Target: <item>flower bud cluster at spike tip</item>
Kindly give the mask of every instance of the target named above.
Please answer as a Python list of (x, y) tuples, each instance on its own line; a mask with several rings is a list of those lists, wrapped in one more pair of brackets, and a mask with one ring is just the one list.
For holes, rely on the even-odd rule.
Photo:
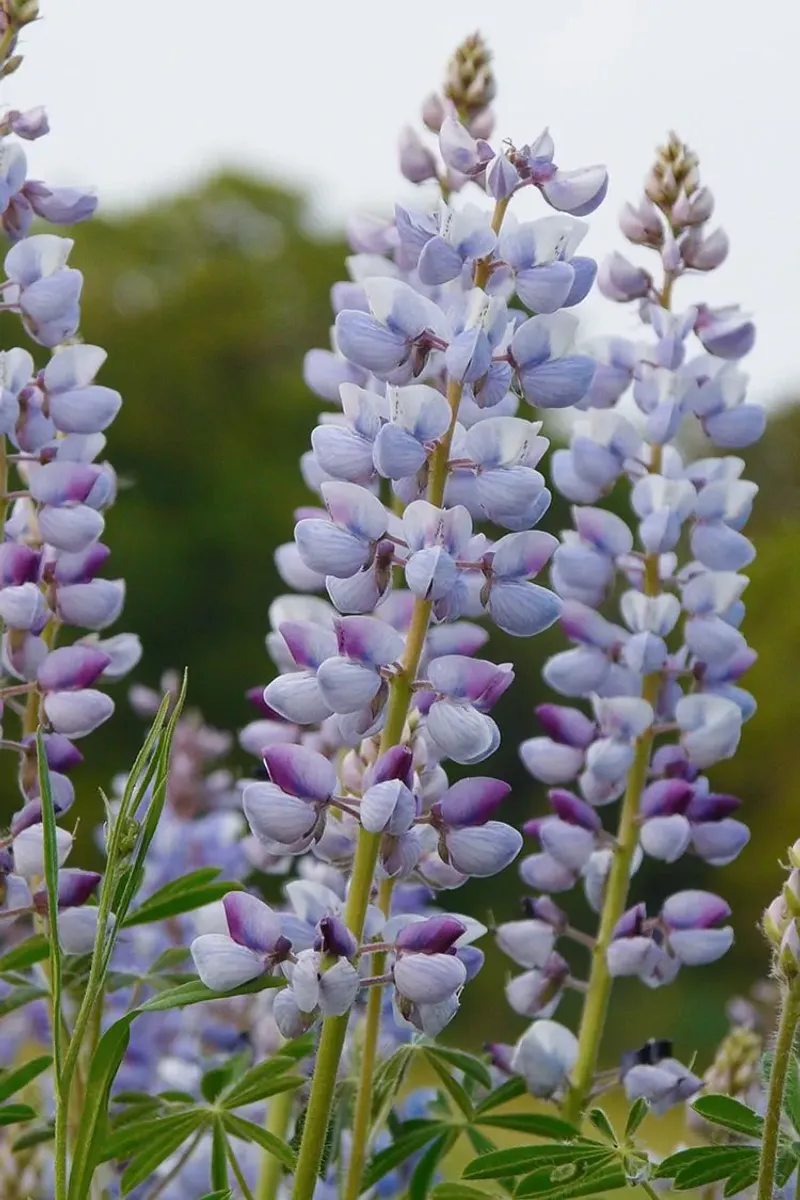
[(766, 909), (762, 918), (762, 929), (773, 949), (773, 965), (776, 975), (792, 985), (800, 976), (800, 840), (790, 847), (787, 855), (789, 874), (779, 894)]
[[(674, 292), (684, 279), (719, 267), (729, 250), (725, 233), (706, 229), (715, 204), (709, 190), (701, 185), (697, 158), (672, 134), (649, 174), (641, 201), (623, 207), (621, 231), (641, 251), (661, 259), (654, 270), (615, 252), (599, 269), (598, 288), (614, 302), (636, 301), (642, 323), (641, 339), (607, 338), (589, 344), (597, 366), (565, 447), (552, 455), (552, 482), (573, 507), (571, 524), (550, 558), (550, 582), (562, 601), (560, 626), (570, 644), (547, 661), (543, 676), (557, 697), (536, 710), (541, 730), (521, 744), (520, 755), (533, 779), (551, 789), (523, 830), (535, 842), (519, 868), (525, 885), (543, 894), (537, 904), (581, 884), (589, 907), (602, 916), (602, 988), (616, 976), (635, 975), (652, 988), (671, 981), (682, 966), (701, 966), (716, 961), (733, 943), (727, 903), (709, 891), (685, 890), (669, 895), (656, 916), (625, 899), (645, 855), (667, 865), (689, 854), (714, 867), (734, 860), (750, 839), (737, 797), (715, 791), (706, 770), (735, 754), (743, 726), (756, 708), (741, 679), (756, 658), (742, 631), (746, 569), (756, 553), (744, 530), (758, 488), (743, 478), (744, 461), (734, 454), (762, 435), (764, 411), (748, 401), (739, 361), (753, 347), (754, 327), (736, 307), (712, 308), (702, 302), (674, 311)], [(549, 1019), (570, 976), (558, 949), (570, 928), (533, 917), (497, 928), (499, 947), (524, 969), (506, 989), (512, 1008)], [(624, 1076), (629, 1098), (643, 1097), (659, 1110), (691, 1093), (698, 1081), (669, 1057), (662, 1063), (640, 1063)], [(765, 914), (764, 925), (784, 971), (798, 971), (800, 894), (793, 872), (785, 889)], [(621, 479), (628, 482), (631, 512), (629, 521), (601, 506)], [(685, 424), (712, 444), (693, 462), (676, 444)], [(620, 853), (625, 864), (609, 897), (612, 869)], [(581, 1053), (595, 1035), (581, 1030)]]

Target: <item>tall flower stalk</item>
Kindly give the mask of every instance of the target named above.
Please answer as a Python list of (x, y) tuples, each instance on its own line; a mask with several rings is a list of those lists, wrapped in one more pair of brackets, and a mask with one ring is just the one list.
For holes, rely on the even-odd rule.
[[(524, 1074), (535, 1093), (559, 1099), (565, 1117), (577, 1124), (590, 1098), (609, 1081), (597, 1069), (614, 977), (636, 975), (652, 988), (673, 980), (681, 966), (705, 965), (725, 954), (733, 939), (727, 902), (710, 893), (692, 889), (670, 896), (655, 917), (640, 903), (629, 906), (630, 882), (644, 854), (670, 865), (688, 851), (712, 866), (731, 862), (748, 842), (748, 828), (732, 816), (740, 801), (714, 792), (702, 771), (735, 753), (742, 725), (756, 706), (738, 682), (755, 657), (739, 629), (752, 546), (743, 532), (757, 488), (741, 478), (743, 461), (729, 454), (690, 461), (679, 448), (692, 420), (712, 449), (739, 450), (762, 435), (765, 413), (745, 400), (746, 380), (736, 365), (754, 343), (753, 323), (736, 308), (713, 309), (701, 303), (673, 312), (674, 292), (684, 277), (713, 270), (727, 257), (728, 241), (722, 230), (706, 230), (715, 202), (700, 181), (697, 158), (672, 134), (648, 174), (643, 199), (621, 211), (620, 226), (629, 241), (659, 255), (660, 278), (615, 252), (599, 269), (599, 288), (612, 301), (638, 304), (644, 340), (602, 339), (592, 345), (598, 369), (571, 432), (570, 447), (552, 455), (553, 480), (573, 505), (574, 528), (564, 533), (552, 561), (552, 583), (564, 602), (561, 625), (573, 645), (547, 662), (544, 680), (564, 698), (590, 700), (592, 711), (546, 703), (537, 710), (545, 736), (531, 738), (520, 747), (524, 764), (536, 779), (549, 785), (550, 812), (525, 826), (541, 847), (520, 864), (523, 881), (541, 894), (527, 902), (530, 917), (499, 928), (500, 946), (528, 972), (512, 980), (506, 994), (517, 1012), (537, 1019), (505, 1061)], [(578, 1037), (550, 1020), (570, 973), (555, 946), (566, 920), (551, 897), (581, 882), (598, 920)], [(631, 1100), (642, 1096), (659, 1110), (694, 1093), (701, 1081), (668, 1054), (651, 1046), (627, 1056), (619, 1073)], [(634, 528), (597, 503), (623, 479), (628, 481)], [(602, 809), (622, 798), (613, 832), (601, 819)], [(622, 625), (600, 612), (618, 604)]]

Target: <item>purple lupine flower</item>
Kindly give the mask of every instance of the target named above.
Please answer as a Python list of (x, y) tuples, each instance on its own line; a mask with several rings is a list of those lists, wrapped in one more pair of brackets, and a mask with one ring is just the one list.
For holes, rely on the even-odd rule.
[(529, 1091), (535, 1096), (542, 1098), (551, 1098), (565, 1085), (577, 1059), (578, 1043), (571, 1031), (557, 1022), (547, 1019), (541, 1019), (533, 1022), (516, 1044), (510, 1063), (511, 1069), (524, 1079)]
[(635, 1064), (622, 1074), (626, 1097), (631, 1102), (640, 1098), (646, 1100), (655, 1115), (659, 1116), (675, 1105), (690, 1100), (703, 1087), (703, 1080), (674, 1058), (667, 1057), (654, 1064)]
[(495, 723), (486, 713), (513, 681), (513, 671), (509, 663), (497, 666), (484, 660), (477, 660), (458, 655), (445, 655), (432, 661), (427, 671), (435, 698), (426, 713), (426, 731), (441, 752), (457, 762), (470, 764), (482, 761), (494, 751), (499, 743), (499, 732)]
[(542, 408), (563, 408), (575, 404), (585, 396), (593, 379), (595, 368), (594, 360), (586, 355), (568, 353), (573, 345), (578, 320), (570, 314), (559, 312), (551, 314), (533, 317), (518, 327), (512, 338), (509, 352), (523, 395), (528, 402)]
[(217, 991), (229, 991), (265, 973), (284, 960), (291, 946), (281, 931), (281, 918), (266, 904), (246, 892), (231, 892), (224, 897), (222, 903), (228, 933), (203, 933), (191, 943), (190, 949), (195, 966), (203, 983)]
[(300, 746), (289, 744), (276, 744), (264, 750), (264, 761), (270, 777), (270, 783), (251, 783), (246, 786), (243, 793), (244, 811), (253, 833), (263, 842), (279, 846), (282, 853), (300, 853), (321, 836), (325, 823), (327, 806), (336, 788), (336, 773), (330, 762), (321, 755)]

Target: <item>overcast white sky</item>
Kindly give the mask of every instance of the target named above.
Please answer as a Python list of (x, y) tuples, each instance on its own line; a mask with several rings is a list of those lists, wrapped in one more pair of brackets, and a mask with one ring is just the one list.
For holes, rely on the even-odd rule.
[[(422, 95), (439, 83), (446, 58), (463, 35), (479, 27), (494, 48), (499, 86), (497, 135), (523, 143), (549, 124), (556, 142), (556, 162), (567, 168), (603, 160), (612, 172), (609, 200), (593, 218), (587, 250), (598, 256), (621, 243), (614, 224), (621, 200), (635, 197), (655, 144), (671, 126), (700, 153), (702, 175), (718, 197), (717, 215), (733, 239), (732, 256), (712, 280), (684, 284), (684, 297), (739, 302), (758, 316), (759, 342), (748, 362), (755, 394), (768, 399), (800, 382), (800, 58), (800, 6), (789, 0), (489, 0), (184, 0), (40, 0), (43, 20), (25, 34), (26, 63), (4, 86), (4, 101), (18, 108), (46, 104), (53, 133), (29, 149), (34, 174), (55, 183), (92, 183), (106, 206), (130, 205), (185, 184), (222, 165), (234, 165), (308, 187), (321, 222), (337, 224), (354, 208), (385, 209), (410, 190), (398, 180), (394, 147), (399, 126), (416, 117)], [(632, 328), (632, 316), (602, 305), (604, 322)], [(592, 327), (601, 314), (590, 309)]]

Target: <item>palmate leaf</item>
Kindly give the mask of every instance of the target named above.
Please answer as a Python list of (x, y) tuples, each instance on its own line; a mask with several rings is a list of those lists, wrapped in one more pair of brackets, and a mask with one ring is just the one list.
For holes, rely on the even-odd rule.
[(306, 1081), (303, 1076), (286, 1074), (296, 1066), (296, 1059), (287, 1055), (280, 1054), (266, 1062), (256, 1065), (244, 1073), (223, 1096), (222, 1106), (227, 1109), (238, 1108), (258, 1101), (276, 1093), (301, 1086)]
[(649, 1111), (649, 1105), (647, 1101), (640, 1097), (634, 1102), (629, 1111), (625, 1127), (624, 1135), (627, 1141), (633, 1139)]
[(607, 1150), (602, 1155), (590, 1161), (580, 1160), (574, 1163), (564, 1163), (558, 1167), (538, 1171), (520, 1180), (514, 1194), (519, 1197), (536, 1197), (542, 1200), (571, 1200), (578, 1197), (588, 1196), (595, 1197), (606, 1191), (613, 1191), (628, 1187), (627, 1178), (617, 1155)]
[(131, 1159), (121, 1177), (120, 1186), (122, 1196), (126, 1196), (142, 1183), (150, 1179), (157, 1167), (179, 1149), (188, 1138), (196, 1134), (207, 1121), (207, 1114), (200, 1109), (192, 1113), (176, 1118), (163, 1120), (161, 1133), (150, 1138), (148, 1145)]
[(723, 1094), (712, 1094), (699, 1097), (691, 1107), (707, 1121), (747, 1137), (760, 1138), (763, 1131), (763, 1118), (752, 1109), (730, 1096)]
[(759, 1151), (757, 1147), (737, 1146), (703, 1146), (677, 1152), (662, 1161), (654, 1171), (654, 1178), (672, 1178), (674, 1191), (688, 1190), (726, 1179), (755, 1165), (757, 1170)]
[(116, 1128), (104, 1141), (97, 1161), (108, 1161), (112, 1159), (127, 1159), (145, 1147), (164, 1130), (165, 1122), (177, 1122), (186, 1117), (193, 1118), (194, 1108), (188, 1108), (175, 1113), (167, 1114), (161, 1111), (156, 1118), (148, 1114), (143, 1114), (142, 1119), (127, 1122), (120, 1128)]
[(500, 1150), (469, 1163), (463, 1173), (465, 1178), (478, 1179), (500, 1178), (525, 1174), (544, 1166), (555, 1167), (565, 1163), (587, 1162), (608, 1156), (608, 1149), (603, 1144), (584, 1139), (568, 1143), (548, 1143)]
[(402, 1045), (387, 1059), (383, 1062), (376, 1072), (373, 1084), (371, 1122), (373, 1128), (381, 1128), (385, 1123), (391, 1109), (394, 1098), (401, 1086), (415, 1055), (416, 1049), (414, 1045)]

